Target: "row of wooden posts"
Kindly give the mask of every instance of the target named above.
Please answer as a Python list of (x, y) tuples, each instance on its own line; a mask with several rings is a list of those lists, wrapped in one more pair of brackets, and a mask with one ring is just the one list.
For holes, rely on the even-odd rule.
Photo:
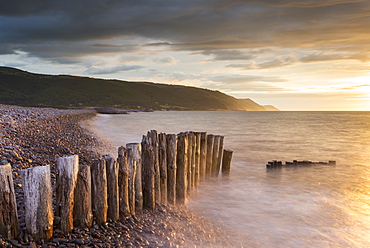
[[(32, 235), (35, 240), (47, 240), (52, 237), (54, 224), (65, 233), (71, 232), (74, 226), (83, 228), (92, 226), (93, 222), (99, 225), (105, 222), (109, 219), (113, 221), (125, 216), (134, 215), (144, 209), (153, 210), (157, 204), (184, 204), (187, 195), (203, 181), (207, 178), (218, 176), (221, 168), (223, 175), (229, 175), (232, 151), (224, 149), (224, 137), (203, 132), (185, 132), (177, 135), (160, 133), (152, 129), (143, 137), (141, 143), (131, 143), (118, 148), (118, 156), (117, 160), (106, 154), (100, 159), (94, 161), (92, 165), (79, 165), (78, 156), (59, 157), (56, 162), (56, 199), (55, 212), (53, 212), (50, 166), (41, 166), (29, 168), (21, 171), (25, 201), (25, 216), (27, 232)], [(9, 239), (14, 239), (18, 233), (18, 217), (10, 164), (0, 165), (0, 234)]]

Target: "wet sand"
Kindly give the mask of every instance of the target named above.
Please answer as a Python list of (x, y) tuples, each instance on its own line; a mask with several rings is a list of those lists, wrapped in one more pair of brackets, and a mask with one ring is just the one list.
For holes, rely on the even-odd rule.
[(81, 164), (89, 164), (102, 153), (114, 149), (108, 142), (92, 132), (88, 122), (96, 115), (95, 111), (85, 110), (63, 110), (19, 107), (6, 105), (0, 105), (0, 153), (1, 159), (7, 159), (12, 166), (18, 209), (20, 232), (18, 239), (10, 241), (0, 237), (0, 247), (239, 247), (224, 232), (215, 226), (208, 220), (191, 212), (186, 206), (176, 206), (164, 205), (160, 206), (153, 212), (145, 211), (133, 217), (127, 217), (115, 222), (108, 222), (101, 226), (95, 225), (88, 229), (75, 228), (71, 234), (64, 234), (58, 229), (54, 229), (54, 236), (51, 240), (44, 243), (35, 243), (27, 233), (25, 227), (22, 182), (18, 171), (30, 167), (51, 164), (52, 184), (55, 185), (55, 163), (56, 157), (75, 154), (79, 155)]

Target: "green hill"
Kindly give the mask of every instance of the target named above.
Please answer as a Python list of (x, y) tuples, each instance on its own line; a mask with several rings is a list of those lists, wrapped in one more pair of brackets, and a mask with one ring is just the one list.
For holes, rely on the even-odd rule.
[(160, 84), (145, 82), (131, 82), (115, 80), (108, 80), (65, 75), (50, 75), (36, 74), (9, 67), (0, 67), (0, 103), (4, 104), (28, 106), (68, 108), (111, 107), (126, 109), (150, 109), (157, 110), (161, 109), (182, 110), (239, 110), (258, 111), (265, 110), (265, 108), (249, 99), (245, 99), (241, 100), (217, 91), (185, 86)]

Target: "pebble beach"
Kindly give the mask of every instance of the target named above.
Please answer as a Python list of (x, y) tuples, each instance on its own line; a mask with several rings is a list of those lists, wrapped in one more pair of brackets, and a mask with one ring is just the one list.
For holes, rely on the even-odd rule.
[(16, 240), (7, 240), (0, 236), (0, 247), (235, 247), (239, 246), (231, 241), (223, 231), (215, 226), (208, 220), (201, 216), (194, 214), (185, 206), (160, 205), (152, 212), (144, 211), (135, 216), (127, 217), (114, 222), (110, 221), (100, 226), (96, 225), (84, 229), (76, 228), (69, 234), (62, 233), (59, 229), (54, 229), (54, 235), (51, 240), (38, 243), (34, 242), (31, 236), (27, 234), (25, 223), (25, 211), (23, 201), (22, 179), (20, 177), (20, 170), (35, 166), (51, 165), (51, 182), (55, 186), (55, 162), (57, 157), (68, 155), (79, 155), (80, 164), (91, 164), (93, 160), (98, 158), (103, 151), (114, 149), (110, 144), (87, 128), (96, 114), (95, 110), (64, 110), (45, 108), (37, 108), (0, 105), (0, 155), (2, 161), (8, 161), (12, 167), (14, 184), (18, 209), (19, 223), (20, 232)]

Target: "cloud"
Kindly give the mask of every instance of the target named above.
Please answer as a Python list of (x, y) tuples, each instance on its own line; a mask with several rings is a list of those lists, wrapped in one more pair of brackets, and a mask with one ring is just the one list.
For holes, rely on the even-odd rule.
[(177, 63), (177, 61), (174, 57), (170, 56), (166, 56), (164, 57), (158, 57), (153, 59), (154, 62), (161, 64), (169, 65), (173, 65)]
[(260, 57), (259, 60), (260, 61), (252, 60), (245, 63), (230, 64), (225, 67), (236, 68), (246, 70), (251, 70), (268, 69), (282, 67), (292, 65), (299, 63), (303, 63), (324, 62), (342, 60), (357, 60), (362, 62), (366, 62), (370, 60), (370, 56), (366, 54), (351, 53), (345, 52), (346, 53), (340, 52), (312, 52), (304, 53), (302, 50), (294, 52), (295, 56), (277, 56), (273, 59), (268, 58), (272, 56), (268, 56), (267, 58)]
[(86, 72), (89, 74), (112, 74), (117, 72), (126, 71), (137, 70), (143, 68), (142, 66), (134, 65), (126, 66), (128, 65), (119, 65), (121, 66), (109, 67), (101, 67), (93, 66), (87, 69)]
[(227, 50), (205, 50), (198, 53), (208, 56), (213, 56), (213, 61), (235, 60), (249, 60), (254, 58), (256, 56), (252, 54), (246, 54), (245, 52), (238, 50), (233, 50), (229, 49)]
[(235, 74), (233, 75), (224, 75), (211, 77), (210, 79), (215, 82), (220, 82), (226, 84), (243, 84), (253, 82), (270, 82), (274, 83), (279, 82), (284, 82), (288, 81), (284, 79), (279, 77), (267, 77), (263, 76), (243, 75)]
[[(143, 50), (155, 47), (177, 51), (189, 51), (208, 56), (214, 61), (241, 60), (254, 60), (256, 55), (244, 50), (253, 49), (260, 50), (268, 48), (302, 48), (309, 47), (313, 50), (319, 50), (349, 52), (345, 59), (357, 58), (362, 61), (368, 61), (368, 57), (364, 56), (370, 49), (367, 36), (370, 5), (369, 1), (349, 0), (308, 0), (304, 1), (284, 0), (208, 0), (201, 1), (193, 0), (186, 1), (174, 0), (170, 5), (168, 0), (137, 1), (107, 0), (73, 0), (55, 1), (33, 0), (21, 0), (17, 1), (0, 1), (0, 54), (10, 54), (19, 49), (33, 56), (58, 61), (59, 57), (76, 59), (95, 54), (120, 53), (134, 52), (138, 49)], [(257, 62), (257, 68), (270, 68), (291, 63), (277, 59), (272, 61)], [(329, 58), (317, 56), (313, 58), (301, 58), (301, 62), (311, 62)]]

